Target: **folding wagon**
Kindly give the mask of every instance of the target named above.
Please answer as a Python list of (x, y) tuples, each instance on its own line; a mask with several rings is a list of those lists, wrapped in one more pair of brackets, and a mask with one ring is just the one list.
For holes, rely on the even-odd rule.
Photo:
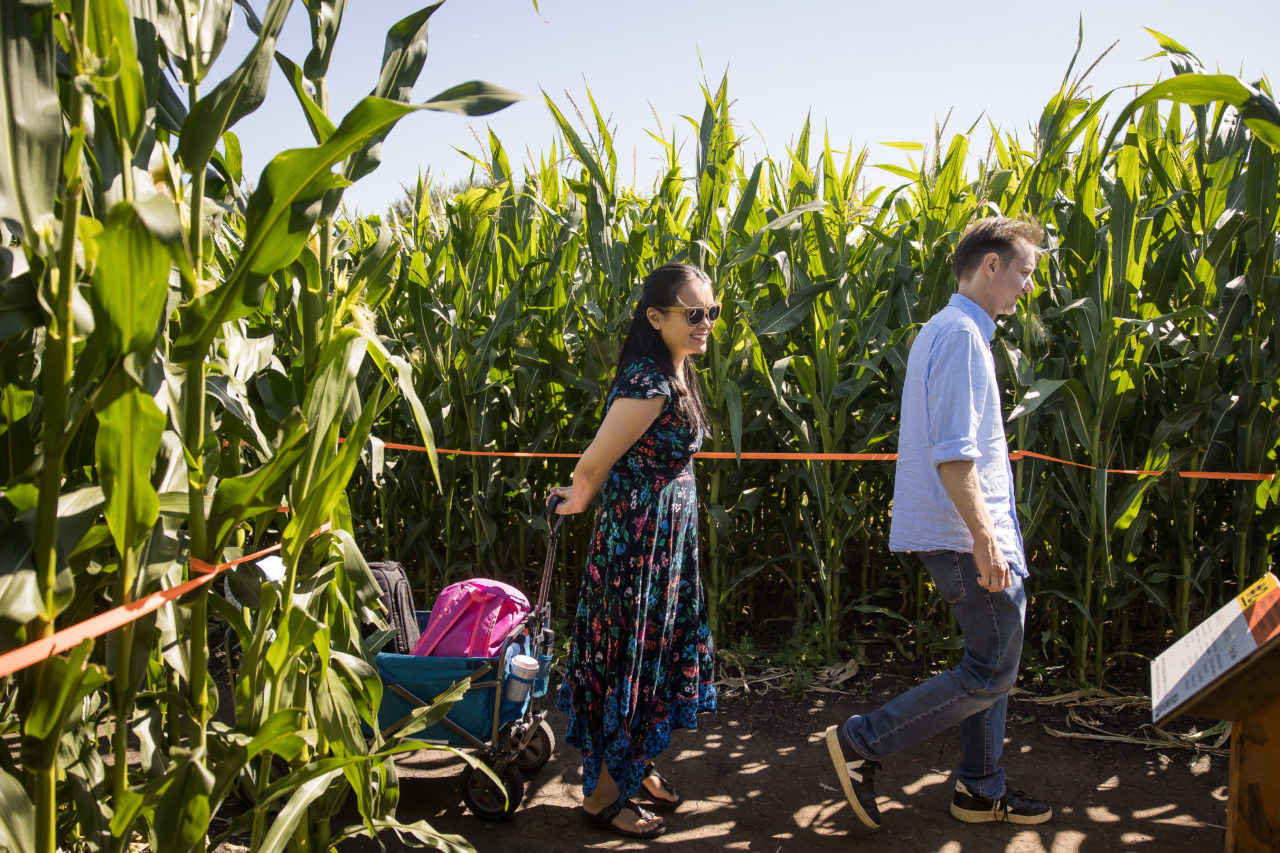
[[(544, 767), (555, 749), (555, 739), (544, 710), (536, 710), (536, 701), (547, 694), (554, 643), (547, 595), (561, 519), (557, 514), (551, 524), (551, 534), (535, 607), (510, 631), (494, 657), (443, 657), (410, 655), (382, 652), (375, 657), (384, 691), (377, 719), (383, 735), (410, 734), (429, 742), (472, 749), (502, 783), (500, 787), (484, 772), (468, 764), (462, 773), (461, 793), (468, 810), (484, 820), (504, 820), (512, 815), (524, 797), (524, 775)], [(435, 698), (463, 679), (470, 684), (439, 723), (407, 730), (415, 710), (431, 705)], [(512, 672), (508, 664), (517, 653), (536, 657), (539, 663), (537, 677), (528, 680)], [(517, 701), (506, 698), (511, 681), (529, 682), (524, 698)], [(431, 612), (417, 611), (419, 629), (425, 631)]]

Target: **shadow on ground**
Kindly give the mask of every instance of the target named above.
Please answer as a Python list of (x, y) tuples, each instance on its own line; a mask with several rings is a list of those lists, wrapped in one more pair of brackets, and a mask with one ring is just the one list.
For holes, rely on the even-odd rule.
[[(399, 818), (409, 821), (426, 820), (440, 832), (461, 834), (479, 851), (639, 850), (649, 846), (687, 851), (944, 851), (951, 853), (966, 851), (1177, 851), (1193, 853), (1223, 849), (1227, 771), (1226, 757), (1174, 749), (1152, 750), (1137, 745), (1061, 739), (1045, 733), (1046, 709), (1015, 701), (1010, 718), (1025, 720), (1010, 727), (1004, 762), (1012, 784), (1055, 806), (1055, 820), (1037, 827), (961, 824), (949, 816), (951, 764), (959, 753), (954, 735), (940, 736), (889, 761), (877, 779), (885, 825), (878, 832), (863, 828), (844, 801), (821, 739), (825, 728), (853, 713), (868, 710), (885, 697), (861, 698), (836, 694), (796, 699), (776, 694), (722, 697), (720, 713), (700, 716), (700, 729), (677, 733), (660, 766), (687, 800), (678, 813), (665, 817), (669, 832), (651, 843), (629, 841), (581, 824), (579, 753), (561, 743), (547, 766), (527, 776), (523, 805), (507, 823), (482, 822), (466, 812), (460, 794), (461, 759), (442, 752), (422, 751), (398, 761), (402, 782)], [(374, 842), (363, 840), (342, 845), (350, 853), (378, 849)], [(564, 719), (554, 712), (548, 718), (559, 739)], [(394, 836), (383, 836), (388, 850), (401, 849)]]

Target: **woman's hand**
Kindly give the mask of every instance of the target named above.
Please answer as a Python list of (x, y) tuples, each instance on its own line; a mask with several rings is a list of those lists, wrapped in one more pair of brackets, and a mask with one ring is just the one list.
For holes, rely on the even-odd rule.
[(556, 486), (551, 488), (546, 501), (550, 505), (553, 499), (560, 499), (553, 511), (560, 515), (568, 515), (577, 513), (582, 511), (582, 507), (577, 506), (574, 500), (574, 487), (570, 486)]

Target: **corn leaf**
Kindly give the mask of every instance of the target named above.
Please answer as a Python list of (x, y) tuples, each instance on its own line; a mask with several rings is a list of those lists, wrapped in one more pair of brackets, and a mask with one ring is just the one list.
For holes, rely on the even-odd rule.
[(172, 225), (163, 232), (167, 240), (162, 240), (141, 217), (139, 208), (129, 202), (121, 202), (111, 209), (104, 231), (93, 240), (99, 257), (92, 280), (91, 301), (95, 316), (94, 335), (108, 357), (129, 353), (148, 354), (154, 349), (161, 319), (166, 310), (169, 293), (168, 281), (172, 257), (171, 247), (178, 236), (177, 217), (167, 199), (157, 196), (154, 200), (167, 207)]
[(24, 240), (35, 240), (37, 229), (49, 227), (60, 161), (62, 123), (56, 87), (54, 22), (51, 3), (23, 2), (19, 0), (1, 0), (0, 5), (0, 69), (0, 176), (0, 216), (20, 221), (25, 229)]
[(150, 480), (151, 469), (157, 455), (166, 419), (152, 398), (122, 372), (118, 372), (106, 387), (97, 407), (98, 430), (95, 442), (95, 455), (105, 502), (105, 516), (117, 547), (121, 552), (139, 547), (147, 537), (159, 513), (159, 497)]
[(301, 419), (295, 416), (282, 425), (273, 456), (267, 463), (250, 472), (221, 480), (214, 495), (207, 522), (210, 540), (215, 543), (215, 553), (223, 548), (237, 525), (256, 514), (276, 510), (280, 505), (296, 465), (305, 450), (306, 431)]
[(829, 282), (811, 286), (788, 296), (764, 309), (755, 322), (755, 334), (760, 337), (783, 334), (795, 328), (809, 316), (814, 302), (820, 295), (831, 290), (834, 284)]
[(236, 70), (196, 103), (183, 123), (177, 151), (179, 160), (189, 171), (202, 170), (209, 160), (219, 138), (241, 118), (257, 109), (265, 98), (276, 41), (293, 0), (270, 0), (255, 45)]
[(157, 849), (170, 850), (180, 853), (203, 850), (205, 833), (211, 816), (210, 795), (214, 788), (214, 777), (197, 754), (181, 751), (179, 759), (170, 771), (172, 779), (155, 810), (153, 832)]
[(312, 42), (312, 48), (304, 62), (304, 72), (309, 79), (316, 80), (326, 76), (347, 0), (302, 0), (308, 11)]
[[(205, 351), (222, 323), (247, 315), (261, 303), (265, 278), (291, 263), (299, 255), (321, 211), (320, 203), (327, 192), (349, 183), (330, 169), (360, 149), (368, 140), (389, 131), (403, 116), (418, 109), (436, 109), (431, 103), (415, 106), (366, 96), (346, 115), (331, 137), (318, 147), (283, 151), (267, 165), (246, 210), (246, 235), (237, 266), (224, 285), (194, 303), (185, 313), (183, 331), (174, 348), (174, 358), (185, 361)], [(496, 97), (481, 96), (475, 103), (496, 109)], [(452, 103), (460, 110), (474, 102), (461, 96)]]
[(65, 654), (52, 656), (39, 671), (38, 689), (22, 697), (31, 704), (24, 710), (24, 738), (22, 748), (23, 762), (29, 766), (48, 766), (39, 764), (57, 753), (59, 736), (72, 709), (76, 707), (83, 697), (107, 683), (108, 677), (103, 667), (87, 661), (94, 642), (87, 640)]
[(469, 116), (487, 115), (500, 110), (519, 100), (523, 100), (524, 96), (493, 84), (482, 81), (469, 81), (450, 88), (438, 94), (421, 105), (422, 109), (447, 112)]
[(304, 75), (302, 69), (277, 50), (275, 54), (276, 62), (290, 83), (295, 96), (302, 107), (304, 116), (313, 137), (318, 144), (323, 143), (333, 134), (335, 127), (331, 119), (319, 106), (307, 91), (304, 81)]
[(1029, 415), (1045, 403), (1052, 399), (1055, 393), (1066, 381), (1058, 379), (1037, 379), (1023, 395), (1008, 416), (1010, 422)]
[(826, 202), (820, 199), (803, 203), (778, 216), (754, 233), (748, 246), (744, 247), (730, 263), (730, 266), (735, 266), (748, 260), (758, 252), (765, 237), (769, 232), (784, 228), (801, 217), (806, 213), (819, 211), (826, 207)]
[(132, 151), (137, 150), (144, 128), (147, 99), (140, 66), (136, 59), (138, 52), (135, 45), (133, 21), (125, 0), (102, 0), (90, 4), (86, 46), (100, 60), (100, 67), (110, 70), (109, 75), (89, 77), (92, 84), (104, 97), (98, 102), (112, 118), (116, 137)]
[(182, 77), (188, 84), (201, 82), (216, 60), (225, 44), (230, 26), (233, 0), (155, 0), (156, 13), (152, 21), (166, 51), (181, 71)]
[(1280, 150), (1280, 107), (1262, 91), (1234, 76), (1221, 74), (1184, 74), (1156, 84), (1128, 104), (1120, 113), (1107, 140), (1107, 148), (1133, 115), (1149, 105), (1161, 100), (1170, 100), (1193, 106), (1198, 106), (1218, 102), (1229, 104), (1237, 109), (1248, 128), (1271, 148)]
[(343, 830), (342, 838), (368, 837), (376, 838), (389, 831), (399, 836), (408, 835), (422, 842), (423, 846), (438, 850), (442, 853), (471, 853), (473, 846), (461, 835), (439, 833), (425, 820), (407, 823), (397, 819), (375, 819), (363, 824), (355, 824)]
[(6, 772), (0, 771), (0, 848), (22, 851), (35, 850), (35, 811), (22, 786), (15, 778)]
[(548, 95), (544, 91), (544, 99), (560, 131), (581, 163), (587, 170), (596, 184), (607, 191), (611, 192), (611, 184), (603, 169), (589, 148), (585, 145), (573, 126), (564, 116)]
[[(399, 21), (390, 28), (386, 36), (380, 77), (370, 95), (404, 103), (410, 102), (412, 90), (424, 66), (428, 49), (428, 20), (444, 1), (439, 0)], [(349, 159), (345, 174), (348, 179), (354, 181), (374, 170), (381, 161), (380, 146), (384, 136), (379, 136), (370, 140)]]
[(260, 853), (281, 853), (290, 839), (296, 826), (307, 814), (308, 807), (329, 789), (330, 784), (343, 774), (342, 768), (338, 767), (309, 778), (292, 788), (292, 794), (283, 808), (273, 817), (270, 828), (259, 849)]

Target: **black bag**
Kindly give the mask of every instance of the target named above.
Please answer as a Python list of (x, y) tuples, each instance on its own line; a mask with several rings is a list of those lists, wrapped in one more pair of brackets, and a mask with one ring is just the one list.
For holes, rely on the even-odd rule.
[(417, 643), (420, 635), (411, 589), (405, 568), (397, 561), (369, 562), (369, 567), (382, 590), (380, 600), (387, 613), (387, 622), (397, 633), (384, 650), (395, 653), (408, 655)]

